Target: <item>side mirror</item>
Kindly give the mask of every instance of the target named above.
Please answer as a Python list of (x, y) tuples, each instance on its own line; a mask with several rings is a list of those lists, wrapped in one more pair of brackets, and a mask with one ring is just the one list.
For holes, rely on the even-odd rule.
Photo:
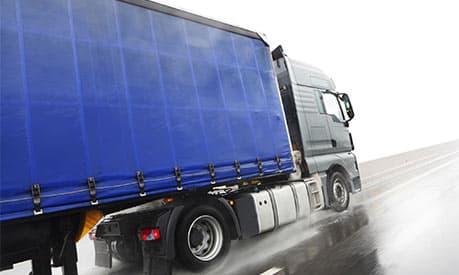
[(339, 95), (338, 93), (338, 98), (343, 102), (345, 109), (347, 115), (349, 119), (348, 118), (347, 122), (353, 119), (355, 115), (353, 110), (351, 102), (349, 96), (345, 93), (340, 93)]

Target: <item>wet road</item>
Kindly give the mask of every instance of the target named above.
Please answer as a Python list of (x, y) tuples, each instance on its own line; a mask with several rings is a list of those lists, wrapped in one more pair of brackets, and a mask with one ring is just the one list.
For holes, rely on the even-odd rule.
[[(351, 207), (341, 215), (328, 210), (314, 213), (308, 218), (269, 233), (247, 240), (233, 242), (230, 252), (223, 262), (200, 274), (395, 274), (459, 274), (459, 141), (361, 164), (364, 191), (351, 197)], [(81, 275), (112, 274), (141, 274), (140, 268), (115, 261), (113, 270), (94, 267), (94, 251), (91, 243), (86, 239), (79, 243), (79, 269)], [(1, 274), (27, 274), (30, 264), (26, 263), (18, 265), (16, 270), (3, 272)], [(174, 266), (174, 274), (193, 274), (185, 271), (179, 266)], [(60, 274), (59, 270), (55, 270), (53, 274)]]

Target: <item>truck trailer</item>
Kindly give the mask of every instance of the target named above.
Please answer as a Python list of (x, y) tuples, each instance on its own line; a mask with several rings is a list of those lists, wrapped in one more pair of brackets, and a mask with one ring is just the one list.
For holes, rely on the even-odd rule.
[(330, 208), (340, 212), (348, 207), (351, 194), (361, 190), (357, 160), (352, 151), (354, 147), (348, 125), (354, 114), (348, 94), (337, 92), (333, 81), (320, 70), (289, 58), (280, 46), (271, 53), (265, 38), (258, 33), (161, 4), (145, 0), (58, 0), (36, 1), (5, 0), (0, 2), (1, 164), (0, 184), (1, 270), (11, 268), (18, 262), (32, 260), (33, 274), (51, 274), (51, 267), (61, 267), (66, 275), (77, 274), (76, 242), (95, 226), (96, 265), (111, 267), (112, 258), (142, 263), (145, 274), (169, 273), (172, 260), (177, 259), (191, 269), (200, 270), (223, 258), (228, 251), (231, 240), (251, 237), (308, 216), (311, 211)]

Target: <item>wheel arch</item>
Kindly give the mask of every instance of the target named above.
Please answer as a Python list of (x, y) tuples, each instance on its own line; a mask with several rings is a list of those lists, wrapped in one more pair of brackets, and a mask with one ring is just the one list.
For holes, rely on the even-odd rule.
[(188, 212), (191, 207), (197, 206), (206, 205), (210, 206), (216, 209), (221, 213), (224, 218), (225, 222), (228, 226), (230, 230), (230, 236), (232, 240), (240, 238), (241, 232), (240, 225), (234, 210), (227, 200), (221, 197), (216, 197), (214, 198), (201, 198), (193, 200), (186, 204), (180, 216), (184, 215)]
[(334, 163), (327, 169), (326, 173), (327, 177), (326, 184), (327, 189), (329, 184), (329, 179), (334, 172), (339, 172), (343, 174), (345, 176), (346, 180), (345, 184), (349, 191), (350, 193), (352, 189), (351, 186), (351, 178), (349, 174), (345, 168), (341, 165), (337, 163)]
[[(236, 233), (235, 225), (231, 217), (232, 209), (225, 206), (226, 200), (210, 196), (193, 199), (188, 197), (186, 203), (176, 224), (174, 233), (175, 237), (175, 242), (169, 244), (175, 248), (175, 258), (185, 266), (191, 270), (198, 271), (203, 269), (209, 266), (215, 262), (221, 261), (225, 257), (229, 250), (231, 244), (231, 240), (234, 239)], [(218, 222), (218, 228), (207, 232), (215, 232), (219, 231), (220, 237), (214, 236), (216, 240), (222, 238), (216, 242), (211, 242), (210, 250), (202, 255), (196, 255), (190, 245), (190, 229), (196, 220), (202, 218), (212, 218), (214, 222)], [(206, 259), (200, 257), (208, 257), (208, 252), (214, 254), (210, 258)], [(203, 242), (203, 239), (196, 241)]]
[(226, 199), (219, 197), (215, 198), (188, 198), (182, 202), (184, 204), (177, 205), (171, 212), (167, 227), (167, 259), (173, 259), (176, 257), (175, 244), (175, 236), (178, 224), (181, 218), (189, 212), (194, 207), (205, 205), (211, 206), (221, 213), (230, 231), (230, 236), (231, 240), (237, 239), (241, 237), (241, 231), (238, 219), (233, 209), (230, 205)]
[(330, 178), (334, 172), (339, 172), (343, 174), (346, 179), (346, 180), (345, 184), (349, 191), (350, 194), (351, 186), (350, 182), (351, 178), (349, 174), (346, 170), (341, 164), (337, 163), (334, 163), (329, 166), (327, 170), (324, 171), (325, 175), (322, 177), (323, 193), (325, 200), (325, 208), (327, 208), (331, 207), (330, 202), (329, 187), (330, 189)]

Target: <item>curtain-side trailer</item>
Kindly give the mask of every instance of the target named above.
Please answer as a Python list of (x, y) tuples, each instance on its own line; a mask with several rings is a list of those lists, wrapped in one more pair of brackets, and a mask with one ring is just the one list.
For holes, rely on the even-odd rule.
[(105, 215), (96, 232), (96, 245), (100, 248), (96, 263), (110, 267), (112, 256), (129, 261), (142, 261), (146, 274), (167, 272), (173, 259), (177, 258), (190, 268), (200, 269), (223, 257), (228, 250), (231, 239), (245, 238), (274, 229), (308, 215), (311, 210), (330, 207), (340, 212), (348, 207), (350, 193), (360, 191), (360, 180), (351, 137), (347, 129), (348, 121), (354, 116), (348, 95), (337, 93), (332, 81), (319, 70), (289, 59), (279, 47), (271, 55), (269, 45), (258, 33), (147, 0), (58, 0), (36, 1), (5, 0), (0, 2), (1, 162), (0, 187), (1, 269), (12, 268), (15, 263), (31, 259), (34, 274), (51, 274), (51, 266), (62, 267), (65, 274), (77, 274), (75, 243)]

